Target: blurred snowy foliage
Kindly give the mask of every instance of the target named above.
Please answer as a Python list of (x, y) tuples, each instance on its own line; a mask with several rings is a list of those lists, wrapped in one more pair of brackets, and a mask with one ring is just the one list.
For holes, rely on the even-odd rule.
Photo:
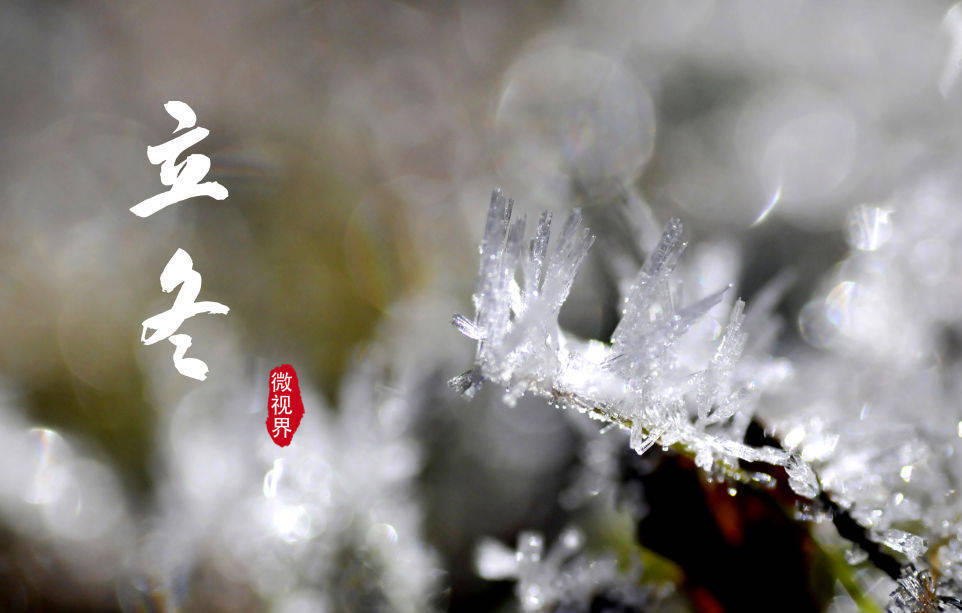
[(543, 535), (533, 532), (522, 532), (518, 538), (517, 551), (512, 551), (495, 540), (485, 540), (479, 544), (476, 556), (477, 570), (482, 577), (492, 580), (512, 579), (516, 581), (516, 595), (523, 611), (653, 610), (663, 593), (639, 587), (640, 569), (636, 563), (629, 571), (620, 570), (617, 560), (609, 555), (593, 556), (580, 552), (584, 545), (584, 535), (576, 529), (568, 528), (560, 534), (556, 543), (546, 551)]
[[(341, 386), (339, 410), (334, 411), (306, 385), (304, 401), (309, 408), (290, 447), (278, 448), (263, 434), (263, 406), (251, 404), (261, 390), (230, 394), (224, 384), (198, 391), (184, 399), (167, 426), (170, 446), (162, 457), (169, 480), (162, 487), (161, 515), (147, 520), (151, 528), (139, 554), (144, 591), (133, 590), (126, 596), (148, 599), (154, 591), (175, 599), (200, 560), (211, 559), (220, 572), (253, 588), (255, 596), (280, 611), (338, 611), (355, 609), (416, 612), (430, 610), (438, 588), (439, 562), (422, 535), (423, 514), (412, 482), (423, 462), (420, 448), (410, 436), (419, 403), (418, 372), (399, 364), (377, 346), (358, 358)], [(188, 603), (174, 601), (168, 604), (181, 607)], [(136, 609), (137, 599), (126, 604)]]

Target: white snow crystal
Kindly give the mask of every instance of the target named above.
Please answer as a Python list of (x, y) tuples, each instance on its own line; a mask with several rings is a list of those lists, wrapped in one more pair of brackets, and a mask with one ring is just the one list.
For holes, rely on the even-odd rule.
[[(543, 213), (534, 236), (523, 250), (524, 217), (511, 221), (513, 202), (494, 190), (482, 239), (478, 288), (473, 298), (477, 313), (472, 321), (457, 314), (452, 321), (465, 335), (478, 341), (474, 368), (450, 381), (453, 387), (471, 396), (486, 379), (506, 388), (505, 400), (510, 403), (528, 391), (546, 398), (559, 407), (571, 408), (630, 430), (630, 446), (641, 454), (656, 443), (666, 447), (678, 445), (697, 458), (699, 467), (744, 479), (738, 460), (759, 461), (791, 468), (791, 485), (800, 496), (816, 497), (819, 485), (810, 468), (781, 449), (751, 447), (742, 442), (759, 388), (782, 366), (769, 358), (755, 356), (752, 370), (738, 368), (746, 346), (744, 302), (737, 300), (731, 309), (728, 323), (720, 342), (708, 337), (688, 338), (694, 324), (725, 300), (729, 286), (679, 308), (674, 273), (685, 245), (681, 220), (673, 219), (666, 226), (661, 239), (627, 288), (620, 320), (608, 345), (597, 341), (586, 342), (568, 335), (558, 326), (558, 314), (570, 290), (575, 275), (593, 241), (577, 210), (570, 214), (553, 246), (549, 244), (552, 217)], [(715, 345), (708, 363), (699, 360), (711, 344)], [(521, 283), (514, 278), (520, 266)]]

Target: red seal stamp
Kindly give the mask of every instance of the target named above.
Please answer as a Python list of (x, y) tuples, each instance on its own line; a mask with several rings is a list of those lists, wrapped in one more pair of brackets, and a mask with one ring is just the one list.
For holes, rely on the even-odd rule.
[(293, 436), (299, 426), (304, 413), (304, 409), (296, 373), (293, 367), (287, 363), (272, 369), (269, 378), (268, 414), (266, 422), (267, 431), (273, 441), (279, 446), (284, 447), (290, 444)]

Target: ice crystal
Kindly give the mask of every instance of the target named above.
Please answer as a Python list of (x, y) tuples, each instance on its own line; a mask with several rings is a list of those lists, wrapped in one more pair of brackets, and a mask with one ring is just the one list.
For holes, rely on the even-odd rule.
[(793, 455), (790, 459), (786, 468), (789, 478), (789, 483), (793, 490), (802, 495), (811, 498), (815, 497), (818, 494), (819, 488), (816, 476), (813, 470), (808, 464), (801, 460), (799, 456)]
[(478, 574), (488, 580), (512, 579), (516, 581), (516, 595), (523, 612), (566, 610), (587, 611), (593, 600), (601, 597), (619, 602), (623, 606), (640, 607), (655, 598), (652, 594), (637, 587), (639, 569), (637, 565), (628, 573), (619, 572), (617, 560), (611, 556), (590, 557), (579, 553), (584, 544), (584, 535), (576, 528), (567, 528), (559, 537), (557, 542), (545, 553), (544, 536), (535, 532), (522, 532), (518, 537), (517, 551), (512, 551), (494, 539), (483, 540), (477, 548), (475, 562)]
[(888, 609), (889, 613), (935, 613), (941, 610), (935, 591), (935, 584), (930, 572), (922, 570), (914, 570), (904, 574), (899, 580), (896, 590), (892, 592)]
[(962, 602), (954, 594), (958, 593), (957, 587), (946, 581), (936, 581), (930, 570), (908, 567), (898, 580), (896, 588), (890, 595), (890, 601), (887, 608), (888, 613), (935, 613), (949, 611), (962, 611)]
[(911, 560), (915, 560), (921, 557), (926, 551), (926, 545), (924, 539), (918, 536), (896, 529), (888, 529), (874, 535), (878, 541), (890, 548), (905, 555)]
[[(739, 300), (732, 305), (720, 342), (705, 335), (691, 339), (693, 325), (722, 303), (731, 287), (723, 287), (684, 306), (678, 306), (678, 282), (673, 274), (685, 245), (681, 220), (669, 220), (660, 240), (625, 290), (620, 321), (609, 343), (579, 340), (559, 329), (558, 314), (569, 293), (574, 277), (593, 241), (577, 210), (571, 213), (551, 246), (552, 215), (543, 213), (533, 237), (523, 249), (524, 217), (512, 221), (513, 202), (496, 189), (492, 195), (480, 251), (481, 259), (478, 288), (474, 296), (476, 314), (473, 321), (457, 314), (453, 324), (467, 336), (478, 341), (474, 368), (450, 381), (453, 387), (471, 396), (486, 379), (505, 388), (505, 400), (510, 403), (525, 393), (539, 394), (560, 407), (571, 408), (629, 430), (631, 447), (640, 454), (657, 444), (667, 448), (677, 445), (690, 452), (704, 471), (740, 476), (738, 460), (785, 466), (791, 471), (791, 485), (801, 496), (812, 497), (818, 493), (818, 482), (810, 468), (780, 448), (748, 446), (741, 441), (755, 404), (759, 386), (773, 379), (773, 364), (755, 364), (750, 372), (738, 368), (747, 343), (745, 304)], [(706, 363), (702, 357), (714, 342)], [(514, 273), (520, 268), (520, 283)]]

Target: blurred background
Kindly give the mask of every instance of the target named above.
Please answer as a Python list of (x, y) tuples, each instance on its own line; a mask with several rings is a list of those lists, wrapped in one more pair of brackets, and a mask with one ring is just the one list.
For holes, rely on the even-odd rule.
[[(527, 214), (583, 207), (599, 241), (562, 314), (562, 324), (582, 337), (606, 339), (614, 324), (616, 288), (603, 263), (613, 245), (652, 237), (621, 237), (607, 210), (625, 200), (648, 204), (654, 219), (683, 218), (706, 284), (734, 282), (745, 299), (784, 268), (796, 278), (778, 312), (788, 321), (778, 343), (785, 354), (821, 340), (796, 324), (808, 297), (846, 252), (845, 219), (854, 204), (883, 202), (936, 169), (951, 177), (961, 141), (962, 14), (948, 2), (717, 2), (324, 2), (246, 2), (0, 3), (0, 195), (0, 606), (5, 609), (140, 610), (514, 610), (510, 583), (481, 581), (472, 564), (474, 548), (483, 535), (513, 543), (521, 528), (556, 532), (580, 512), (561, 504), (582, 450), (578, 428), (562, 413), (531, 399), (507, 409), (492, 392), (469, 402), (452, 394), (444, 382), (470, 366), (473, 347), (447, 324), (452, 312), (471, 313), (480, 235), (491, 189), (500, 186)], [(171, 99), (188, 103), (210, 135), (190, 151), (211, 156), (210, 179), (228, 187), (228, 199), (196, 198), (141, 220), (127, 208), (164, 190), (145, 148), (168, 140), (175, 125), (162, 106)], [(176, 374), (167, 344), (140, 345), (140, 321), (171, 306), (157, 279), (176, 248), (186, 249), (204, 280), (200, 297), (229, 305), (229, 317), (196, 316), (182, 327), (212, 372), (203, 384)], [(296, 366), (310, 418), (294, 438), (301, 450), (272, 448), (263, 430), (268, 372), (282, 362)], [(612, 542), (632, 541), (632, 530), (603, 515), (598, 531)], [(295, 464), (303, 469), (283, 507), (275, 479)], [(364, 515), (384, 503), (389, 521)]]

